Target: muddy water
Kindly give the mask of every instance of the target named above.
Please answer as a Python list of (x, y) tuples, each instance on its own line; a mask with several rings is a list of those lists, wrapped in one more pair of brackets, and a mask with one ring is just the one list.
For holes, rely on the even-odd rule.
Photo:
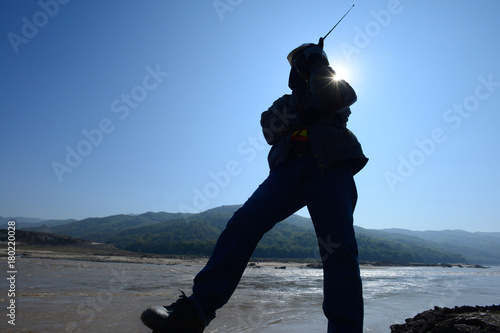
[[(7, 324), (6, 307), (9, 300), (5, 291), (0, 297), (0, 309), (5, 309), (0, 324), (0, 332), (145, 332), (151, 332), (139, 321), (140, 312), (151, 305), (166, 305), (176, 300), (182, 290), (189, 294), (193, 277), (203, 266), (135, 264), (20, 258), (17, 263), (18, 271), (16, 285), (16, 326)], [(404, 268), (376, 268), (362, 269), (366, 307), (365, 332), (389, 332), (389, 326), (434, 306), (477, 305), (500, 304), (500, 267), (486, 270), (467, 268)], [(237, 290), (228, 304), (221, 310), (205, 332), (326, 332), (326, 320), (321, 312), (322, 292), (322, 270), (293, 268), (281, 270), (270, 268), (247, 269)], [(1, 281), (0, 288), (8, 291), (7, 279)]]

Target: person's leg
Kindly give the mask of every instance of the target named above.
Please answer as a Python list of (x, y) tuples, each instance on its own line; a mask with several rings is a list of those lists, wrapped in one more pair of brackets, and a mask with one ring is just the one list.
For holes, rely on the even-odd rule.
[(194, 282), (192, 299), (200, 305), (209, 320), (215, 317), (215, 311), (227, 303), (237, 286), (251, 256), (262, 236), (277, 223), (286, 218), (304, 206), (297, 182), (297, 161), (289, 161), (282, 166), (272, 170), (269, 176), (238, 211), (232, 216), (225, 229), (221, 234), (207, 264), (195, 277)]
[(362, 287), (358, 259), (358, 252), (353, 225), (353, 214), (357, 199), (357, 193), (351, 169), (348, 165), (326, 170), (322, 173), (311, 170), (309, 177), (302, 187), (304, 197), (314, 225), (318, 241), (324, 272), (324, 297), (323, 308), (325, 315), (328, 319), (328, 332), (362, 332), (363, 324), (363, 308)]

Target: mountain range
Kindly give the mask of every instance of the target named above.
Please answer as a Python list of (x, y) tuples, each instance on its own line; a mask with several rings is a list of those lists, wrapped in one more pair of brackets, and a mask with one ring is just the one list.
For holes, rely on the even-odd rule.
[[(116, 215), (105, 217), (76, 220), (50, 220), (0, 217), (0, 221), (5, 225), (8, 220), (15, 220), (18, 229), (63, 235), (95, 242), (106, 243), (125, 250), (148, 253), (184, 255), (210, 255), (217, 238), (232, 215), (240, 205), (218, 207), (196, 214), (149, 212), (138, 215)], [(375, 262), (382, 261), (404, 263), (414, 262), (431, 264), (440, 263), (466, 263), (495, 265), (500, 263), (500, 233), (468, 232), (460, 230), (428, 231), (414, 231), (403, 229), (394, 229), (374, 230), (355, 226), (360, 256), (360, 261)], [(293, 215), (278, 224), (263, 237), (253, 255), (254, 257), (308, 259), (314, 258), (319, 259), (318, 247), (311, 220), (297, 215)]]

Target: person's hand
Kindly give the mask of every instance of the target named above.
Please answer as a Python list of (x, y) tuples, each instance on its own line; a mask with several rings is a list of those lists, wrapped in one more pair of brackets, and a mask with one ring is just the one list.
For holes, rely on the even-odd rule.
[(320, 37), (318, 44), (319, 48), (320, 46), (322, 50), (324, 47), (324, 38), (322, 37)]
[(322, 58), (324, 54), (323, 49), (320, 45), (315, 45), (309, 47), (303, 51), (304, 56), (307, 64), (311, 67), (314, 63)]

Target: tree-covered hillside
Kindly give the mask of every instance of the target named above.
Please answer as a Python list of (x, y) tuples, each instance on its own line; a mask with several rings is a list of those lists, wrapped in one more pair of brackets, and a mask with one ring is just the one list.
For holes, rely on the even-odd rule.
[[(110, 237), (121, 231), (132, 228), (143, 227), (160, 223), (168, 223), (169, 220), (182, 219), (184, 215), (180, 213), (168, 213), (162, 212), (158, 213), (149, 212), (139, 215), (127, 215), (123, 214), (110, 216), (101, 218), (88, 218), (60, 225), (53, 226), (47, 225), (43, 225), (32, 228), (23, 227), (28, 230), (53, 233), (71, 236), (78, 238), (91, 240), (97, 242), (109, 242)], [(188, 214), (186, 217), (191, 216)]]
[[(137, 252), (182, 255), (210, 255), (217, 239), (234, 212), (239, 206), (223, 206), (197, 214), (186, 215), (178, 213), (147, 213), (139, 215), (117, 215), (101, 218), (90, 218), (62, 225), (32, 229), (33, 230), (49, 232), (100, 242), (109, 243), (119, 248)], [(443, 262), (454, 263), (468, 261), (462, 256), (436, 247), (433, 242), (414, 239), (399, 240), (390, 235), (357, 227), (356, 231), (361, 261), (383, 261), (437, 263)], [(318, 245), (310, 219), (294, 215), (277, 225), (263, 237), (254, 253), (254, 257), (283, 258), (319, 258)]]

